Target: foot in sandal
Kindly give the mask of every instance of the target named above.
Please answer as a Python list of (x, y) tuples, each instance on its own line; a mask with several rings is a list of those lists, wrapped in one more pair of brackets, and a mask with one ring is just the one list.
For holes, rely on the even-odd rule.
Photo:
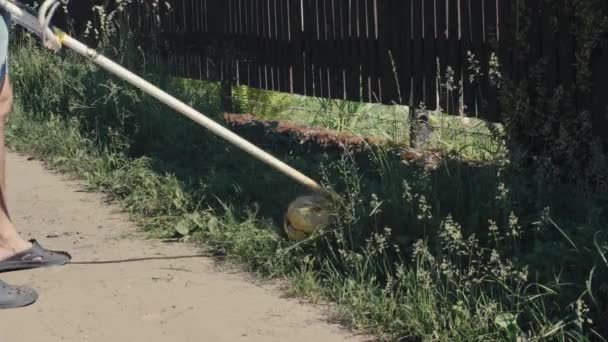
[(0, 280), (0, 309), (10, 309), (19, 308), (31, 305), (37, 301), (38, 295), (36, 291), (28, 287), (22, 286), (16, 286), (8, 284)]

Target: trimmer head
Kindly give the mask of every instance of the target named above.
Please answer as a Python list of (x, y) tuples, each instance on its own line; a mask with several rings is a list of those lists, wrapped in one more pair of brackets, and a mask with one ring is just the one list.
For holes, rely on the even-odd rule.
[(328, 197), (321, 195), (305, 195), (297, 198), (290, 203), (284, 218), (284, 229), (287, 234), (289, 239), (293, 241), (300, 241), (309, 237), (319, 229), (331, 223), (332, 211), (332, 205), (331, 201)]

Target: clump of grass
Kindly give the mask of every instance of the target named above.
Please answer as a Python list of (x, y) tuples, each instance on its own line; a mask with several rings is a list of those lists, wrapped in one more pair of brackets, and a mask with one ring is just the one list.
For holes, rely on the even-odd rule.
[[(7, 136), (12, 147), (43, 159), (56, 169), (83, 178), (91, 190), (104, 191), (120, 204), (154, 236), (179, 237), (205, 245), (262, 275), (289, 279), (292, 294), (337, 302), (339, 318), (356, 327), (389, 338), (408, 335), (435, 341), (462, 340), (590, 340), (604, 334), (608, 243), (604, 230), (606, 222), (605, 197), (578, 203), (567, 188), (565, 197), (548, 190), (507, 161), (486, 165), (469, 164), (447, 157), (438, 169), (430, 170), (414, 166), (404, 167), (399, 159), (381, 150), (362, 155), (346, 153), (338, 157), (285, 154), (280, 157), (324, 180), (325, 185), (342, 195), (337, 203), (337, 222), (318, 237), (296, 246), (287, 242), (275, 222), (298, 189), (279, 176), (125, 84), (68, 54), (61, 57), (47, 55), (26, 40), (15, 47), (12, 70), (19, 108), (9, 120)], [(219, 116), (219, 87), (213, 83), (176, 80), (160, 75), (153, 78), (164, 88), (211, 114)], [(147, 72), (152, 73), (153, 66), (146, 65)]]

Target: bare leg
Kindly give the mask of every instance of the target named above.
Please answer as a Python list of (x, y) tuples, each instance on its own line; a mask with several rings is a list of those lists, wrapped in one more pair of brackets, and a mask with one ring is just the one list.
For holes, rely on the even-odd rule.
[(0, 210), (0, 261), (22, 251), (26, 250), (31, 247), (31, 243), (21, 238), (17, 232), (13, 223), (11, 220), (6, 203), (5, 194), (6, 189), (5, 158), (4, 131), (6, 118), (12, 107), (12, 90), (10, 85), (8, 76), (5, 76), (3, 83), (0, 86)]
[(5, 136), (4, 131), (6, 120), (8, 115), (12, 109), (13, 101), (13, 97), (12, 88), (10, 84), (9, 76), (6, 75), (3, 82), (0, 85), (0, 190), (4, 196), (6, 189), (6, 167), (5, 144)]

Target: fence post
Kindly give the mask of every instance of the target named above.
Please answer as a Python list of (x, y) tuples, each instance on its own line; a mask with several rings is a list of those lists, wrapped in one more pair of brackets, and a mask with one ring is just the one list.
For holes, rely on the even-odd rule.
[(221, 102), (223, 112), (232, 113), (233, 111), (233, 104), (232, 93), (233, 77), (231, 61), (227, 58), (223, 58), (223, 62), (225, 69), (225, 74), (221, 83)]
[(416, 109), (415, 107), (411, 107), (410, 122), (410, 148), (423, 148), (427, 146), (432, 132), (432, 128), (429, 123), (429, 111), (424, 109)]

